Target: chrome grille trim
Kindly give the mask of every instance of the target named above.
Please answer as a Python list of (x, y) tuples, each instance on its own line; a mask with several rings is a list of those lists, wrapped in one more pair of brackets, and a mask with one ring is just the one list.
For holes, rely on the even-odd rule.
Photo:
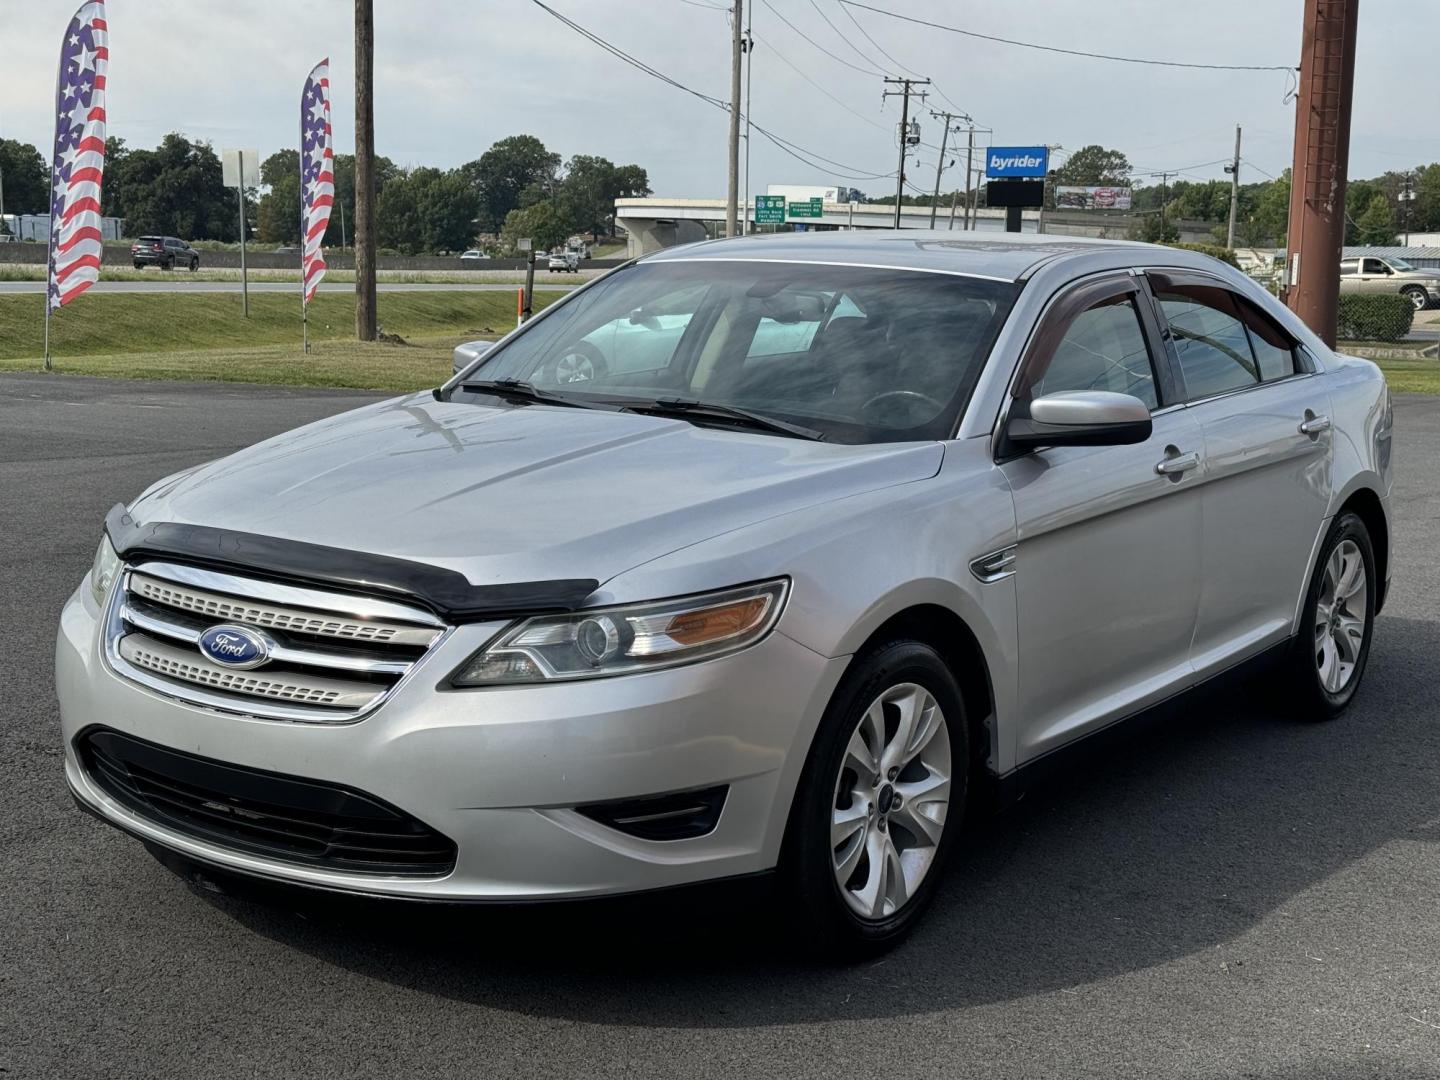
[(209, 663), (197, 653), (176, 648), (141, 633), (130, 633), (119, 639), (118, 648), (121, 658), (140, 668), (176, 679), (232, 693), (274, 699), (289, 703), (341, 709), (361, 709), (371, 704), (385, 689), (371, 684), (347, 682), (286, 672), (269, 675), (262, 671), (237, 671)]
[(236, 622), (264, 628), (351, 641), (428, 646), (442, 633), (438, 629), (385, 622), (337, 618), (325, 611), (306, 610), (257, 601), (248, 601), (194, 587), (177, 585), (142, 572), (131, 574), (130, 591), (151, 602), (195, 613), (220, 622)]
[[(390, 601), (288, 585), (180, 564), (143, 560), (123, 568), (106, 604), (105, 663), (116, 675), (184, 704), (234, 715), (305, 723), (344, 724), (363, 719), (399, 688), (453, 631), (425, 610)], [(224, 622), (263, 628), (270, 636), (269, 661), (260, 667), (243, 671), (216, 664), (199, 650), (199, 640), (206, 630)]]
[(400, 602), (292, 585), (159, 560), (146, 559), (134, 564), (134, 568), (172, 582), (265, 602), (274, 605), (314, 609), (331, 614), (341, 614), (364, 620), (393, 620), (441, 628), (446, 625), (428, 610)]
[[(285, 645), (276, 645), (268, 651), (272, 660), (283, 663), (289, 663), (369, 674), (404, 675), (411, 666), (411, 661), (370, 659), (362, 655), (349, 655), (338, 650), (296, 648)], [(122, 603), (120, 614), (122, 620), (150, 633), (194, 645), (198, 643), (204, 629), (159, 617), (152, 611), (144, 611), (132, 603)]]

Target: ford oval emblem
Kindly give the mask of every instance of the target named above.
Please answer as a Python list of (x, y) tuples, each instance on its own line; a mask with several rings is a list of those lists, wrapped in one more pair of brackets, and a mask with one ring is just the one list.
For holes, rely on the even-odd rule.
[(198, 642), (199, 649), (210, 660), (225, 667), (237, 669), (251, 669), (261, 666), (269, 660), (272, 643), (268, 637), (259, 631), (238, 625), (222, 624), (210, 628), (201, 635)]

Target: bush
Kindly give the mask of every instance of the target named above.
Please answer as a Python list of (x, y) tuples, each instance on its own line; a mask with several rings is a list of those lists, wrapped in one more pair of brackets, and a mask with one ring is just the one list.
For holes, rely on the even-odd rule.
[(1343, 294), (1339, 297), (1338, 312), (1338, 338), (1349, 340), (1394, 342), (1404, 339), (1412, 327), (1415, 309), (1409, 298), (1398, 294)]
[(1240, 269), (1236, 256), (1232, 250), (1222, 245), (1195, 243), (1176, 243), (1168, 246), (1208, 255), (1233, 267)]

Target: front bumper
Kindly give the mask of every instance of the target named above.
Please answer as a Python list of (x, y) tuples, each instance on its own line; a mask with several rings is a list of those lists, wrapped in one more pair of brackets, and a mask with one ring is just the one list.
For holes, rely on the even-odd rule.
[[(666, 671), (582, 682), (476, 691), (441, 690), (438, 684), (498, 628), (491, 623), (459, 627), (376, 712), (355, 724), (323, 725), (256, 719), (194, 707), (125, 680), (105, 665), (100, 642), (98, 610), (85, 584), (72, 595), (61, 615), (56, 661), (67, 782), (81, 806), (148, 843), (234, 873), (317, 888), (412, 899), (520, 901), (626, 893), (756, 873), (776, 865), (793, 792), (821, 714), (846, 661), (822, 657), (778, 632), (736, 656)], [(96, 725), (201, 757), (355, 788), (399, 808), (453, 840), (458, 850), (453, 871), (426, 878), (333, 870), (269, 858), (197, 838), (135, 812), (113, 799), (88, 774), (74, 748), (77, 733)], [(715, 830), (697, 839), (657, 841), (632, 837), (576, 812), (578, 805), (727, 784), (728, 796)]]

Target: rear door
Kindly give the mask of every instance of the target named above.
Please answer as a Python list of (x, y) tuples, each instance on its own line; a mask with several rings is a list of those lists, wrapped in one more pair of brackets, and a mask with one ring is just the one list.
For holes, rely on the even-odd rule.
[(1330, 402), (1323, 375), (1314, 372), (1302, 348), (1261, 309), (1217, 279), (1195, 272), (1151, 272), (1147, 274), (1187, 409), (1204, 431), (1206, 467), (1200, 592), (1192, 659), (1197, 675), (1205, 676), (1289, 636), (1331, 496), (1331, 455)]
[(1063, 390), (1110, 390), (1137, 396), (1152, 408), (1152, 438), (1138, 445), (1042, 448), (999, 464), (1012, 489), (1017, 519), (1015, 578), (1018, 611), (1019, 761), (1030, 759), (1168, 695), (1192, 681), (1189, 656), (1199, 592), (1203, 436), (1194, 417), (1176, 401), (1158, 332), (1138, 279), (1124, 273), (1078, 283), (1049, 306), (1028, 349), (1013, 395), (1023, 401)]

